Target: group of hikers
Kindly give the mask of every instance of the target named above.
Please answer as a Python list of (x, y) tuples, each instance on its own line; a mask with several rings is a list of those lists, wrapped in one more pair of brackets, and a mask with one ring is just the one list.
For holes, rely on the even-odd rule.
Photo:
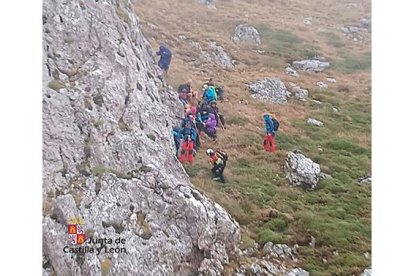
[(178, 87), (178, 97), (183, 106), (184, 111), (182, 120), (180, 125), (173, 128), (174, 139), (177, 152), (177, 156), (181, 162), (187, 162), (192, 163), (195, 155), (201, 144), (200, 137), (203, 133), (212, 140), (216, 140), (217, 134), (217, 130), (220, 126), (222, 129), (226, 129), (224, 117), (219, 111), (217, 104), (217, 100), (224, 100), (222, 88), (214, 85), (212, 77), (203, 86), (201, 98), (199, 96), (199, 92), (193, 88), (191, 79)]
[[(203, 86), (200, 94), (193, 86), (190, 79), (184, 84), (179, 85), (178, 90), (178, 98), (183, 105), (184, 114), (180, 125), (173, 127), (173, 134), (177, 158), (183, 163), (187, 162), (192, 164), (197, 152), (201, 146), (200, 134), (204, 133), (215, 142), (218, 128), (226, 129), (224, 117), (219, 111), (217, 104), (218, 100), (223, 101), (224, 99), (222, 87), (215, 85), (211, 77)], [(218, 148), (215, 150), (209, 148), (205, 151), (212, 166), (213, 180), (225, 183), (223, 174), (228, 158), (227, 153)], [(272, 152), (276, 151), (275, 135), (279, 126), (279, 122), (268, 114), (264, 114), (263, 118), (265, 126), (266, 135), (263, 142), (264, 150), (268, 152)], [(159, 67), (167, 73), (168, 71), (172, 56), (172, 52), (165, 46), (161, 45), (157, 54), (161, 57), (158, 63)]]

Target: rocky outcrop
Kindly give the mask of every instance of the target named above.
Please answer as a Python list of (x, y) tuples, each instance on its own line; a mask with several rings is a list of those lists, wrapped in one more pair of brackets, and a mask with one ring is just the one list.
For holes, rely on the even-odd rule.
[(263, 101), (268, 102), (279, 104), (286, 104), (288, 98), (290, 94), (283, 82), (281, 80), (274, 78), (267, 78), (248, 84), (248, 87), (251, 93), (253, 98), (259, 99)]
[(225, 69), (229, 69), (234, 68), (233, 63), (232, 65), (232, 60), (223, 47), (217, 44), (217, 42), (210, 42), (209, 44), (210, 54), (206, 53), (205, 52), (205, 57), (207, 61), (213, 62), (217, 64), (221, 67)]
[(298, 246), (290, 247), (285, 244), (273, 244), (272, 242), (268, 242), (263, 246), (262, 255), (264, 255), (260, 258), (252, 258), (252, 262), (242, 265), (237, 271), (236, 275), (269, 275), (300, 276), (309, 276), (308, 272), (300, 268), (295, 267), (298, 260), (298, 254), (297, 250)]
[(234, 67), (233, 63), (231, 58), (222, 46), (220, 46), (217, 42), (213, 41), (209, 42), (207, 47), (204, 50), (201, 46), (199, 42), (190, 41), (190, 46), (194, 51), (198, 52), (198, 58), (193, 60), (189, 62), (197, 67), (202, 67), (206, 63), (216, 65), (224, 69), (233, 69)]
[(288, 179), (292, 186), (301, 186), (306, 189), (312, 190), (316, 188), (319, 182), (321, 173), (320, 165), (314, 162), (310, 159), (306, 157), (301, 153), (297, 151), (292, 152), (288, 152), (288, 156), (285, 162), (285, 172)]
[(319, 127), (323, 127), (324, 126), (323, 122), (320, 121), (312, 118), (308, 118), (307, 123), (311, 125)]
[[(102, 0), (98, 2), (91, 0), (45, 0), (43, 4), (43, 194), (44, 201), (43, 238), (44, 275), (183, 275), (199, 272), (203, 275), (221, 275), (223, 267), (238, 250), (236, 246), (240, 239), (240, 230), (238, 225), (222, 207), (207, 198), (192, 186), (183, 168), (176, 158), (170, 129), (176, 122), (175, 116), (181, 115), (181, 107), (174, 92), (164, 84), (154, 58), (154, 53), (140, 31), (139, 20), (134, 13), (130, 1)], [(70, 219), (83, 217), (86, 238), (101, 239), (126, 240), (122, 247), (128, 252), (66, 253), (62, 249), (69, 244), (67, 229)], [(104, 246), (109, 251), (113, 245)]]
[(309, 60), (305, 60), (297, 61), (293, 61), (292, 66), (297, 69), (306, 71), (321, 72), (326, 69), (330, 67), (330, 63), (326, 61), (321, 61), (317, 59), (313, 59)]
[(371, 19), (369, 18), (362, 18), (357, 24), (347, 25), (342, 27), (341, 29), (344, 34), (348, 39), (352, 39), (354, 41), (360, 41), (365, 39), (367, 35), (367, 34), (371, 32)]
[(237, 44), (245, 44), (257, 46), (261, 45), (261, 40), (260, 35), (258, 31), (255, 27), (245, 24), (240, 24), (236, 26), (235, 31), (232, 37), (232, 41)]

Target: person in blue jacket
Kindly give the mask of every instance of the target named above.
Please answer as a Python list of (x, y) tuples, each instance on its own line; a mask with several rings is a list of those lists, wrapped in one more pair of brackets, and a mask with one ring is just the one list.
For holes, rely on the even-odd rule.
[(173, 135), (176, 151), (177, 158), (179, 154), (179, 150), (181, 143), (182, 138), (183, 140), (183, 135), (181, 134), (182, 130), (180, 127), (174, 127), (173, 130)]
[(213, 101), (216, 101), (217, 99), (217, 95), (214, 87), (212, 86), (207, 86), (206, 83), (203, 87), (204, 91), (203, 96), (204, 101), (208, 104)]
[(264, 114), (263, 119), (264, 117), (265, 126), (266, 136), (263, 143), (265, 151), (272, 152), (276, 150), (275, 136), (276, 132), (277, 131), (279, 126), (279, 122), (268, 114)]
[(271, 134), (273, 137), (275, 134), (275, 128), (274, 123), (270, 115), (268, 114), (266, 114), (262, 117), (264, 117), (265, 126), (265, 130), (267, 135)]
[(172, 56), (172, 53), (170, 49), (163, 45), (161, 45), (160, 44), (159, 51), (155, 53), (158, 55), (160, 55), (160, 59), (158, 63), (158, 66), (167, 73), (169, 68)]

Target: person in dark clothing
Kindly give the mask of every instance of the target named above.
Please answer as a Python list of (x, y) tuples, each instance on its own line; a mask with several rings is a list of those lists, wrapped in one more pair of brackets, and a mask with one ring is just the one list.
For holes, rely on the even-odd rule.
[(222, 128), (226, 129), (224, 118), (224, 116), (223, 115), (219, 113), (219, 110), (217, 106), (217, 102), (216, 101), (212, 101), (210, 104), (211, 109), (212, 107), (213, 112), (215, 115), (217, 123), (217, 125), (218, 127), (221, 123)]
[(171, 62), (172, 54), (171, 50), (169, 49), (164, 45), (160, 45), (159, 50), (159, 51), (155, 53), (160, 56), (160, 59), (158, 63), (158, 66), (167, 73)]
[(223, 175), (227, 160), (227, 154), (221, 151), (209, 149), (206, 152), (210, 159), (210, 163), (213, 164), (212, 172), (214, 176), (212, 180), (218, 181), (222, 181), (220, 182), (225, 183), (224, 175)]
[(194, 117), (192, 114), (193, 113), (188, 113), (186, 117), (182, 119), (182, 123), (181, 127), (184, 128), (184, 126), (190, 123), (192, 129), (194, 129), (194, 137), (193, 141), (195, 142), (195, 148), (197, 151), (200, 146), (200, 141), (199, 132), (196, 125)]
[(213, 113), (213, 111), (211, 107), (205, 103), (202, 103), (200, 107), (198, 109), (196, 115), (196, 124), (199, 131), (199, 132), (204, 131), (205, 131), (205, 124), (208, 119), (210, 113)]
[(179, 154), (179, 150), (181, 143), (182, 138), (183, 140), (182, 129), (180, 127), (174, 127), (173, 130), (173, 136), (176, 150), (176, 154), (177, 158)]

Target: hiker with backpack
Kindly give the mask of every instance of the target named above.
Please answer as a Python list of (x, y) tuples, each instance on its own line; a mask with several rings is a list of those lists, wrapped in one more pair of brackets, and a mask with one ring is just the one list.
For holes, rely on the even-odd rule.
[(264, 140), (264, 147), (265, 151), (269, 152), (273, 152), (276, 150), (276, 146), (274, 138), (279, 126), (279, 122), (268, 114), (266, 114), (263, 116), (265, 124), (266, 136)]
[(216, 101), (217, 99), (217, 95), (214, 87), (212, 86), (207, 86), (206, 83), (203, 87), (203, 100), (208, 104), (212, 101)]
[(200, 141), (199, 132), (196, 123), (195, 118), (191, 112), (189, 114), (188, 112), (184, 118), (182, 118), (182, 124), (181, 126), (183, 129), (185, 125), (189, 122), (193, 131), (195, 135), (195, 139), (192, 140), (196, 143), (194, 147), (197, 151), (200, 146)]
[(217, 96), (217, 99), (221, 100), (219, 101), (224, 101), (223, 88), (222, 86), (218, 86), (214, 84), (213, 78), (210, 78), (205, 84), (205, 85), (210, 86), (214, 88)]
[(178, 90), (180, 101), (181, 99), (185, 100), (186, 103), (193, 103), (197, 101), (198, 97), (198, 91), (197, 91), (192, 88), (192, 80), (190, 79), (184, 84), (179, 85)]
[(222, 128), (226, 129), (225, 125), (224, 116), (218, 112), (220, 111), (219, 110), (217, 106), (217, 102), (216, 101), (212, 101), (210, 104), (210, 106), (216, 118), (217, 126), (221, 125), (221, 129)]
[(215, 151), (212, 149), (207, 149), (207, 151), (206, 152), (210, 159), (210, 163), (213, 164), (212, 172), (214, 177), (213, 176), (213, 180), (217, 181), (221, 181), (222, 183), (226, 183), (223, 175), (226, 165), (228, 158), (227, 153), (218, 149)]
[(211, 107), (204, 102), (199, 107), (196, 114), (196, 125), (198, 129), (200, 132), (205, 131), (205, 124), (209, 117), (209, 114), (213, 113)]
[(216, 118), (214, 114), (215, 113), (210, 113), (208, 118), (206, 122), (205, 123), (205, 133), (211, 138), (216, 138), (217, 124)]
[(158, 66), (167, 73), (169, 68), (172, 56), (172, 53), (170, 49), (169, 49), (164, 45), (160, 45), (159, 50), (159, 51), (155, 53), (160, 56), (160, 59), (158, 63)]
[(181, 144), (181, 152), (179, 155), (179, 159), (181, 163), (187, 162), (192, 163), (194, 159), (195, 153), (194, 145), (197, 138), (197, 133), (196, 131), (191, 117), (189, 116), (190, 117), (184, 119), (183, 122), (183, 127), (181, 132), (182, 138), (183, 136), (183, 141)]

